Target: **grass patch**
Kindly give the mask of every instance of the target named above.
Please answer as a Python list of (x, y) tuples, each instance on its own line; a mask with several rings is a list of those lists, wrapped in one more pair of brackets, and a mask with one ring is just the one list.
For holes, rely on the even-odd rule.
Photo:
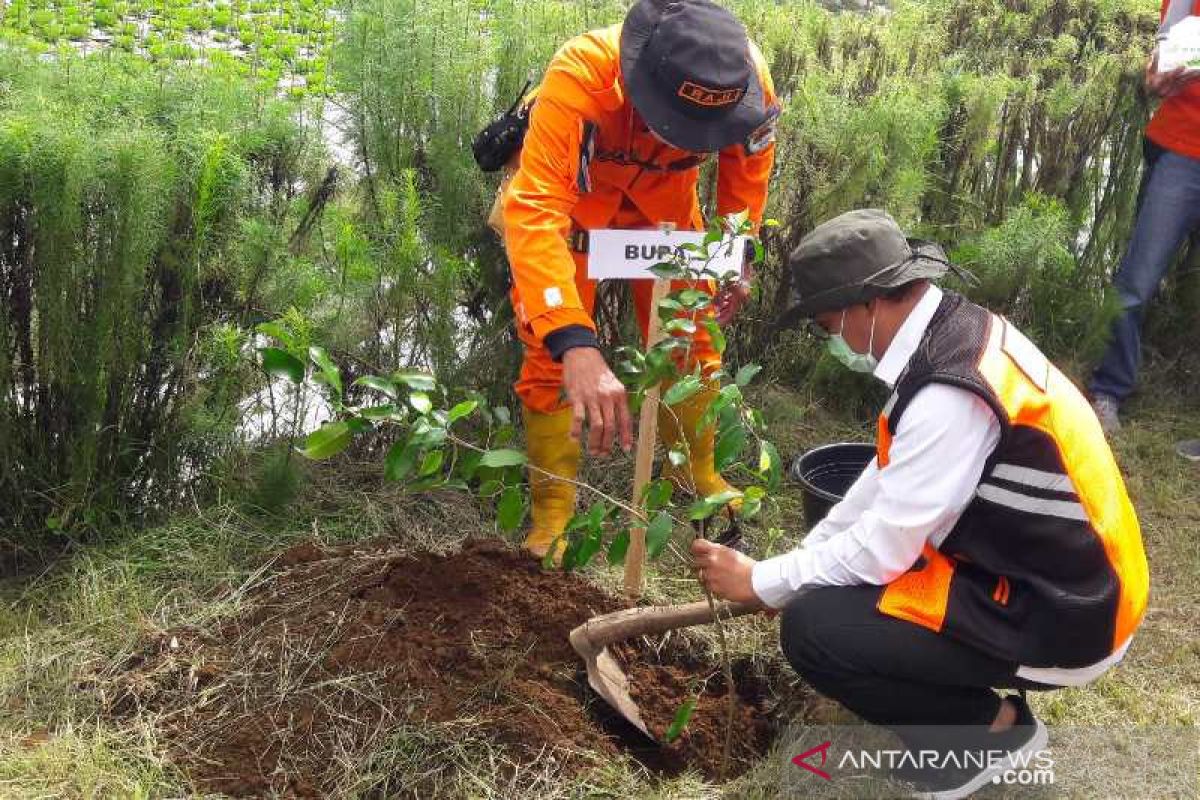
[[(0, 583), (0, 769), (0, 794), (28, 797), (155, 796), (192, 793), (192, 787), (165, 758), (155, 716), (134, 714), (121, 724), (100, 721), (105, 690), (140, 644), (180, 627), (206, 625), (236, 616), (264, 577), (264, 563), (296, 541), (311, 540), (330, 545), (387, 537), (411, 549), (453, 550), (467, 535), (494, 530), (485, 510), (455, 494), (409, 497), (379, 480), (380, 464), (368, 463), (311, 471), (297, 501), (276, 515), (252, 513), (240, 496), (178, 514), (169, 524), (72, 552), (35, 575)], [(1038, 714), (1054, 724), (1108, 727), (1127, 724), (1196, 726), (1200, 718), (1200, 609), (1200, 470), (1173, 455), (1175, 439), (1196, 434), (1194, 416), (1181, 410), (1174, 396), (1147, 392), (1114, 444), (1141, 517), (1152, 573), (1152, 599), (1147, 618), (1125, 662), (1092, 686), (1032, 696)], [(438, 724), (396, 727), (373, 743), (370, 753), (347, 757), (341, 796), (403, 795), (420, 786), (419, 796), (542, 797), (614, 796), (701, 797), (722, 793), (765, 798), (777, 790), (783, 753), (774, 754), (743, 776), (719, 788), (693, 773), (654, 783), (645, 769), (629, 759), (612, 760), (570, 777), (550, 757), (519, 765), (490, 739), (482, 721), (466, 718)], [(809, 447), (834, 441), (870, 441), (871, 426), (839, 415), (828, 400), (771, 386), (757, 390), (756, 403), (764, 410), (780, 451), (788, 460)], [(730, 626), (733, 655), (752, 658), (767, 677), (784, 719), (814, 724), (851, 720), (843, 710), (817, 697), (787, 668), (778, 652), (776, 622), (757, 617)], [(747, 535), (757, 551), (790, 547), (803, 528), (798, 489), (789, 485), (779, 501)], [(655, 602), (691, 601), (700, 597), (681, 554), (689, 534), (680, 529), (675, 549), (648, 570), (647, 597)], [(614, 493), (625, 493), (632, 466), (621, 458), (588, 465), (585, 476)], [(713, 632), (701, 628), (676, 634), (701, 653), (715, 651)], [(588, 575), (607, 589), (620, 586), (620, 569), (596, 568)]]

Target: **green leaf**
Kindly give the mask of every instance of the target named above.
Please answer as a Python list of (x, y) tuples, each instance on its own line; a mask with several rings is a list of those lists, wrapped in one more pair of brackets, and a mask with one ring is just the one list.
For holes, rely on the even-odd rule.
[(516, 430), (514, 426), (510, 424), (504, 424), (495, 431), (492, 443), (500, 446), (504, 446), (513, 440), (516, 435)]
[(574, 567), (582, 567), (586, 566), (600, 549), (602, 544), (602, 530), (592, 530), (582, 541), (577, 551), (574, 562)]
[(744, 398), (740, 386), (734, 383), (722, 387), (719, 393), (722, 399), (729, 402), (723, 405), (723, 410), (729, 404), (742, 402)]
[(492, 408), (492, 415), (500, 426), (506, 426), (510, 425), (512, 419), (510, 410), (505, 406), (496, 406)]
[(392, 481), (398, 481), (403, 479), (415, 468), (417, 457), (420, 451), (418, 447), (411, 443), (395, 442), (389, 450), (385, 460), (385, 478)]
[(381, 393), (392, 399), (397, 398), (398, 390), (394, 383), (389, 380), (373, 375), (359, 377), (352, 386), (365, 386)]
[(504, 486), (502, 482), (496, 479), (489, 479), (482, 482), (479, 488), (479, 496), (482, 498), (490, 498), (495, 496), (503, 490)]
[(757, 486), (753, 486), (746, 489), (744, 495), (744, 501), (738, 511), (738, 516), (743, 519), (751, 519), (757, 515), (761, 510), (766, 491), (763, 487)]
[(454, 472), (463, 479), (468, 481), (473, 479), (478, 468), (483, 454), (475, 451), (466, 451), (459, 456), (456, 461)]
[(688, 375), (674, 383), (663, 396), (662, 402), (668, 405), (672, 406), (687, 400), (701, 390), (702, 384), (699, 378), (694, 375)]
[(574, 514), (568, 521), (563, 531), (568, 534), (575, 531), (587, 528), (590, 524), (588, 512), (581, 511)]
[(439, 425), (431, 424), (428, 417), (420, 417), (413, 426), (410, 442), (421, 449), (427, 449), (442, 446), (446, 439), (447, 435), (446, 429)]
[(663, 326), (664, 333), (671, 334), (681, 333), (691, 335), (697, 331), (696, 325), (692, 320), (685, 318), (673, 318)]
[(394, 373), (392, 377), (394, 382), (406, 385), (410, 389), (417, 392), (428, 392), (433, 390), (436, 385), (436, 380), (433, 376), (423, 372), (407, 370)]
[(749, 435), (743, 427), (739, 426), (719, 438), (714, 451), (714, 461), (715, 469), (720, 473), (736, 462), (745, 446)]
[(568, 536), (568, 543), (562, 558), (562, 569), (569, 572), (574, 569), (577, 563), (577, 557), (583, 543), (584, 537), (578, 533)]
[(723, 354), (727, 347), (727, 339), (718, 322), (712, 318), (706, 318), (703, 323), (709, 334), (713, 347), (718, 354)]
[(664, 735), (664, 739), (667, 743), (671, 743), (680, 736), (692, 717), (697, 704), (696, 698), (692, 697), (683, 703), (677, 711), (671, 724)]
[(511, 449), (497, 449), (486, 452), (483, 456), (480, 462), (481, 466), (494, 468), (523, 465), (528, 461), (526, 454), (520, 451)]
[(523, 494), (519, 487), (507, 487), (501, 496), (497, 510), (497, 520), (501, 529), (507, 532), (515, 531), (520, 525), (525, 515), (525, 504)]
[(646, 511), (651, 512), (664, 508), (669, 504), (673, 493), (674, 485), (672, 480), (661, 478), (647, 484), (644, 495)]
[(274, 322), (264, 322), (257, 325), (254, 329), (259, 333), (272, 337), (280, 341), (287, 347), (293, 347), (295, 343), (295, 337), (293, 333), (280, 323)]
[(677, 265), (670, 262), (664, 262), (650, 266), (649, 271), (659, 279), (675, 279), (683, 276), (685, 272)]
[(607, 553), (607, 559), (609, 564), (615, 566), (624, 562), (630, 541), (630, 533), (628, 529), (623, 529), (618, 532), (610, 543)]
[(660, 319), (665, 322), (686, 310), (678, 300), (668, 296), (659, 301), (657, 311)]
[(284, 350), (272, 347), (259, 348), (262, 367), (268, 374), (282, 376), (298, 384), (304, 380), (305, 367), (302, 361)]
[(739, 370), (735, 378), (735, 382), (739, 387), (743, 387), (749, 384), (757, 374), (761, 371), (762, 367), (756, 364), (748, 364)]
[(418, 473), (419, 477), (427, 477), (439, 471), (444, 461), (444, 451), (439, 449), (427, 452), (422, 462), (421, 467)]
[(475, 411), (479, 404), (477, 400), (468, 400), (459, 403), (449, 410), (447, 422), (448, 425), (460, 419), (467, 417)]
[(733, 490), (728, 490), (705, 497), (693, 503), (688, 509), (688, 515), (691, 520), (696, 521), (707, 519), (723, 508), (731, 501), (742, 496), (740, 491)]
[(782, 461), (777, 450), (773, 444), (763, 439), (760, 446), (759, 472), (767, 482), (767, 490), (772, 493), (778, 492), (782, 480)]
[(332, 388), (336, 396), (340, 398), (343, 394), (343, 390), (340, 370), (332, 360), (324, 348), (312, 345), (309, 349), (309, 357), (321, 370), (320, 379)]
[(420, 414), (428, 414), (432, 409), (432, 404), (429, 398), (425, 393), (414, 391), (409, 395), (408, 400), (409, 404)]
[(678, 293), (679, 302), (688, 310), (696, 310), (705, 308), (711, 305), (712, 296), (707, 292), (696, 289), (685, 289)]
[(602, 500), (594, 503), (588, 511), (586, 516), (588, 529), (592, 531), (599, 531), (602, 527), (605, 518), (609, 510), (607, 504)]
[(673, 520), (670, 515), (664, 512), (659, 512), (647, 527), (645, 532), (646, 550), (647, 557), (651, 559), (657, 558), (671, 538), (674, 526)]
[(704, 498), (705, 502), (712, 504), (720, 508), (726, 505), (730, 502), (743, 496), (741, 491), (735, 489), (732, 489), (712, 494)]
[(385, 405), (375, 406), (358, 409), (357, 414), (362, 417), (369, 420), (389, 419), (395, 415), (397, 410), (393, 404), (383, 404)]
[(308, 458), (315, 460), (322, 460), (338, 454), (348, 446), (352, 437), (352, 432), (348, 423), (344, 421), (327, 423), (306, 437), (305, 444), (299, 451)]

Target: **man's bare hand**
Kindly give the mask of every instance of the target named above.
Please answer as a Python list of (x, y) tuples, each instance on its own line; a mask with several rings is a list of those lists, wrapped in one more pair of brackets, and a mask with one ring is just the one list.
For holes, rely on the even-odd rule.
[(752, 572), (755, 560), (731, 548), (702, 539), (695, 539), (690, 547), (699, 580), (715, 597), (741, 603), (759, 604), (766, 607), (754, 592), (752, 584)]
[(633, 438), (632, 425), (625, 388), (611, 371), (599, 350), (591, 347), (575, 347), (563, 354), (564, 388), (573, 410), (571, 436), (576, 442), (580, 439), (585, 419), (589, 426), (588, 449), (592, 455), (602, 455), (610, 452), (614, 441), (618, 436), (622, 448), (627, 452), (632, 448)]
[(1156, 51), (1147, 68), (1145, 75), (1145, 83), (1148, 91), (1152, 94), (1161, 98), (1169, 98), (1179, 94), (1193, 84), (1200, 80), (1200, 70), (1190, 70), (1183, 67), (1164, 73), (1158, 71), (1158, 55)]
[(749, 301), (751, 294), (751, 287), (754, 274), (751, 266), (747, 264), (743, 269), (742, 277), (740, 281), (729, 286), (716, 295), (713, 302), (716, 313), (716, 321), (722, 326), (730, 324), (742, 307)]

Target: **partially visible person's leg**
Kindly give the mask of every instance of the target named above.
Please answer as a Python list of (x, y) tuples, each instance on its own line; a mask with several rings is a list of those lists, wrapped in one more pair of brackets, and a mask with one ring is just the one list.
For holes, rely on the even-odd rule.
[(781, 648), (794, 669), (822, 694), (836, 700), (867, 721), (886, 726), (913, 725), (990, 725), (998, 715), (1002, 699), (991, 687), (1034, 687), (1014, 677), (1017, 664), (1000, 660), (960, 642), (917, 625), (885, 615), (876, 609), (881, 586), (816, 587), (802, 592), (783, 610), (781, 622)]
[[(1053, 689), (1015, 677), (1016, 666), (912, 623), (889, 617), (876, 610), (881, 587), (819, 587), (802, 593), (784, 609), (781, 624), (781, 646), (791, 665), (820, 692), (838, 701), (869, 722), (892, 728), (904, 741), (909, 752), (923, 760), (893, 769), (893, 776), (918, 786), (918, 798), (964, 798), (999, 774), (1044, 748), (1048, 739), (1045, 727), (1036, 720), (1023, 697), (1000, 698), (991, 687)], [(1008, 753), (1008, 759), (979, 760), (983, 753)], [(946, 761), (927, 763), (925, 753), (942, 754)]]
[[(1123, 309), (1112, 328), (1112, 340), (1092, 379), (1090, 388), (1102, 421), (1108, 429), (1115, 427), (1115, 407), (1134, 390), (1141, 358), (1141, 328), (1146, 306), (1153, 298), (1163, 277), (1189, 233), (1200, 224), (1200, 161), (1167, 151), (1156, 160), (1144, 188), (1142, 203), (1128, 249), (1115, 278)], [(1105, 419), (1111, 407), (1113, 419)]]
[[(556, 559), (560, 559), (565, 549), (564, 530), (574, 511), (576, 500), (576, 479), (581, 457), (581, 444), (569, 437), (574, 414), (562, 395), (563, 369), (561, 363), (555, 362), (546, 348), (535, 340), (531, 332), (518, 324), (518, 335), (524, 347), (524, 358), (515, 390), (521, 401), (525, 428), (531, 503), (531, 526), (524, 543), (525, 549), (540, 559), (554, 546)], [(576, 253), (576, 286), (586, 311), (590, 315), (594, 307), (596, 282), (586, 278), (586, 257)]]
[[(662, 469), (662, 477), (672, 480), (677, 487), (686, 492), (703, 497), (730, 491), (733, 487), (720, 475), (715, 466), (715, 422), (698, 431), (698, 426), (720, 390), (719, 382), (710, 378), (721, 367), (721, 356), (704, 321), (714, 319), (711, 307), (697, 314), (694, 321), (696, 328), (692, 334), (677, 333), (675, 337), (689, 342), (687, 348), (674, 350), (678, 360), (677, 364), (682, 374), (689, 374), (698, 364), (705, 379), (699, 391), (673, 406), (659, 404), (658, 423), (658, 437), (667, 450), (682, 450), (686, 444), (688, 463), (678, 468), (667, 462)], [(650, 308), (654, 281), (632, 281), (633, 296), (644, 338), (647, 334), (650, 315), (657, 311)], [(672, 292), (689, 288), (712, 293), (713, 286), (706, 282), (672, 281)]]

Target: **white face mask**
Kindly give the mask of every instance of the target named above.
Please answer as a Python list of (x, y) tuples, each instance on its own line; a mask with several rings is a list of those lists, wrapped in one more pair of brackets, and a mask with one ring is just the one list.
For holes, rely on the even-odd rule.
[(872, 315), (870, 339), (867, 353), (863, 354), (854, 351), (842, 336), (846, 313), (844, 309), (838, 334), (830, 335), (827, 347), (831, 355), (852, 371), (864, 373), (872, 373), (878, 367), (878, 360), (873, 353), (873, 340), (876, 316), (873, 310)]

